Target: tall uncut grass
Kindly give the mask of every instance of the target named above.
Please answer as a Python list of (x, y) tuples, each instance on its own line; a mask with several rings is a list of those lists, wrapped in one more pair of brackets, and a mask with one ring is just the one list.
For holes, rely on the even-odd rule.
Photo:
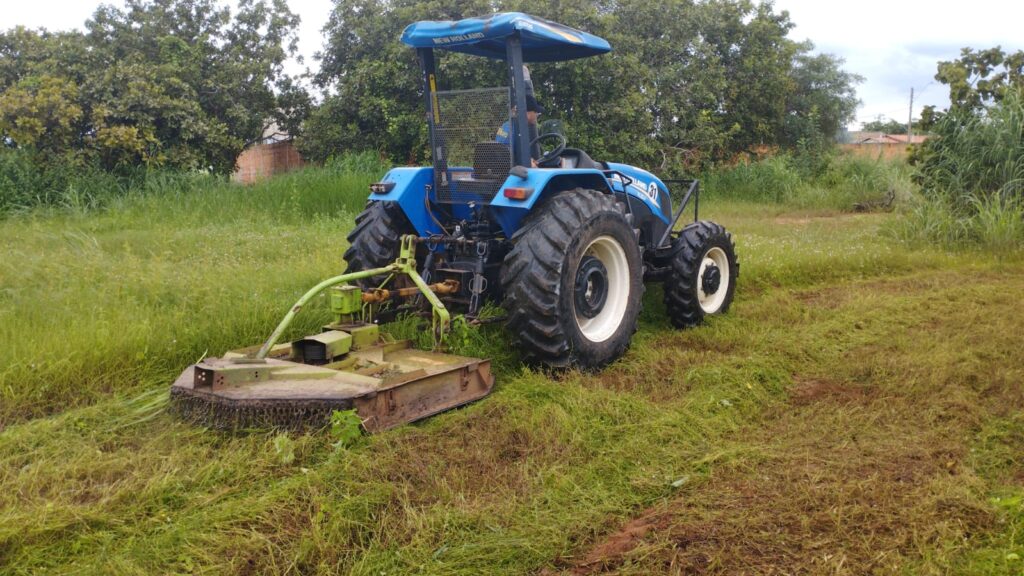
[(1002, 101), (979, 113), (949, 113), (942, 119), (936, 129), (938, 137), (924, 147), (916, 176), (921, 185), (921, 195), (909, 205), (904, 218), (895, 224), (894, 231), (897, 236), (909, 242), (934, 243), (953, 248), (971, 246), (1001, 251), (1014, 250), (1024, 246), (1024, 97), (1020, 90), (1010, 90)]
[(891, 194), (901, 199), (908, 197), (912, 187), (907, 166), (901, 162), (877, 160), (845, 155), (830, 156), (817, 170), (808, 171), (798, 159), (785, 153), (759, 161), (716, 170), (702, 176), (702, 189), (716, 198), (785, 205), (793, 207), (849, 210), (856, 204), (883, 202)]
[(366, 196), (338, 194), (338, 190), (353, 181), (382, 174), (388, 166), (373, 152), (348, 155), (329, 160), (323, 167), (309, 167), (274, 178), (244, 189), (228, 181), (226, 177), (203, 172), (137, 168), (116, 174), (79, 166), (52, 166), (40, 171), (21, 150), (0, 150), (0, 216), (63, 213), (83, 213), (113, 208), (148, 207), (147, 200), (173, 198), (180, 214), (204, 209), (223, 208), (225, 201), (236, 203), (235, 208), (243, 210), (258, 206), (261, 212), (274, 211), (287, 215), (309, 216), (341, 209), (354, 210), (361, 209)]
[[(303, 288), (342, 270), (345, 236), (366, 200), (369, 185), (385, 168), (372, 157), (354, 157), (329, 163), (326, 167), (300, 170), (248, 188), (209, 178), (153, 174), (128, 194), (103, 200), (103, 207), (40, 207), (0, 222), (0, 335), (6, 361), (0, 364), (0, 425), (88, 403), (114, 392), (131, 392), (159, 384), (207, 352), (214, 354), (262, 340), (268, 326), (291, 304)], [(296, 330), (308, 329), (324, 319), (311, 314), (301, 320)]]

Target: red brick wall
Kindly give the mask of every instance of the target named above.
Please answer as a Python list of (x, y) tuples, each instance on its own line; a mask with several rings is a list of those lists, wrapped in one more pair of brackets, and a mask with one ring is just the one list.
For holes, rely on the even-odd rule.
[(255, 145), (243, 151), (237, 159), (235, 172), (232, 176), (233, 181), (245, 184), (249, 184), (276, 174), (302, 167), (304, 163), (290, 140), (275, 143)]
[(843, 151), (853, 155), (865, 157), (873, 159), (884, 159), (888, 160), (905, 159), (908, 154), (908, 145), (904, 143), (887, 143), (881, 144), (869, 143), (867, 144), (843, 144), (839, 146)]

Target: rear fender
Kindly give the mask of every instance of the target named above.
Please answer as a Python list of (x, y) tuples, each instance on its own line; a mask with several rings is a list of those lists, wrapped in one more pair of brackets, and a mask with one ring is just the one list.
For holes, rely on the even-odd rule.
[[(585, 188), (608, 193), (612, 192), (611, 184), (601, 171), (594, 169), (543, 169), (535, 168), (527, 170), (527, 175), (525, 179), (514, 175), (510, 175), (492, 201), (490, 205), (492, 213), (507, 237), (511, 237), (519, 228), (524, 217), (530, 213), (540, 202), (558, 192), (578, 188)], [(508, 199), (504, 194), (504, 190), (509, 187), (531, 188), (533, 192), (524, 200)]]
[(390, 170), (380, 182), (385, 183), (394, 183), (394, 187), (385, 194), (370, 193), (369, 201), (375, 201), (394, 202), (398, 203), (414, 228), (420, 236), (427, 236), (441, 233), (441, 229), (433, 220), (427, 210), (425, 197), (428, 193), (426, 188), (433, 185), (433, 167), (398, 167)]

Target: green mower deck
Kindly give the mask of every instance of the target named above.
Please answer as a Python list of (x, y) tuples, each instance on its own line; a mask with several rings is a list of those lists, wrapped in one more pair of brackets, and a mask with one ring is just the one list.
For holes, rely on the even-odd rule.
[[(458, 283), (452, 280), (429, 285), (417, 274), (414, 256), (416, 237), (403, 236), (400, 257), (390, 266), (346, 274), (325, 280), (305, 293), (292, 307), (263, 345), (230, 352), (219, 358), (207, 358), (187, 368), (171, 386), (172, 409), (184, 418), (217, 428), (230, 429), (273, 427), (309, 429), (327, 426), (334, 411), (355, 409), (367, 432), (377, 432), (415, 421), (484, 397), (490, 392), (495, 381), (490, 371), (490, 361), (411, 348), (410, 341), (381, 342), (378, 326), (371, 321), (376, 307), (389, 300), (421, 294), (431, 308), (435, 349), (442, 348), (451, 317), (437, 295), (458, 292)], [(329, 289), (334, 320), (322, 332), (285, 344), (276, 344), (294, 317), (313, 297)], [(386, 283), (398, 276), (407, 276), (415, 286), (388, 290), (382, 286), (365, 292), (349, 283), (377, 276), (388, 276)]]
[(307, 429), (328, 425), (333, 411), (355, 409), (367, 432), (374, 433), (430, 416), (484, 397), (491, 391), (494, 382), (489, 361), (413, 349), (407, 340), (390, 344), (379, 344), (347, 353), (344, 358), (319, 367), (291, 360), (293, 345), (278, 346), (265, 360), (248, 358), (243, 351), (229, 353), (221, 358), (209, 358), (187, 368), (173, 384), (171, 393), (177, 412), (190, 420), (225, 429), (276, 427)]

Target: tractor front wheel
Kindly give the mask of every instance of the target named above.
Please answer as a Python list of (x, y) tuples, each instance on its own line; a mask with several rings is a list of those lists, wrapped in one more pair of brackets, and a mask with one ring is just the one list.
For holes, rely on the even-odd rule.
[(739, 267), (731, 234), (721, 225), (708, 221), (699, 221), (685, 227), (675, 241), (669, 274), (664, 283), (664, 299), (669, 319), (673, 325), (679, 328), (691, 327), (702, 323), (706, 316), (726, 313), (732, 301), (739, 272)]
[(504, 260), (501, 277), (510, 332), (526, 360), (554, 367), (598, 368), (620, 356), (627, 348), (636, 329), (643, 291), (641, 258), (635, 232), (626, 219), (622, 205), (610, 195), (591, 190), (577, 189), (557, 194), (528, 216), (522, 228), (512, 237), (513, 247)]

